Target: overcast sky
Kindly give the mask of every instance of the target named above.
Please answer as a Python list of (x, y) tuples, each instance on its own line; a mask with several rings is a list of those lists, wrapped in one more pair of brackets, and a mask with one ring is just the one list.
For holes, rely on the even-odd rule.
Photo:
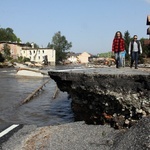
[(150, 15), (150, 0), (0, 0), (0, 27), (5, 28), (9, 27), (13, 29), (15, 34), (21, 39), (23, 43), (30, 42), (34, 42), (41, 47), (47, 47), (48, 42), (52, 42), (52, 36), (59, 31), (65, 36), (68, 42), (72, 42), (72, 47), (70, 51), (77, 52), (83, 52), (85, 51), (94, 54), (111, 51), (112, 43), (114, 36), (115, 32), (119, 30), (123, 33), (128, 30), (131, 36), (137, 34), (139, 38), (148, 38), (146, 32), (148, 27), (146, 24), (147, 15)]

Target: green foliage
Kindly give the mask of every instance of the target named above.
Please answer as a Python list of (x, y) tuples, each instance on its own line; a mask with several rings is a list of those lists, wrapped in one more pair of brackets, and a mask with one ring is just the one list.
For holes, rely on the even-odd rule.
[(2, 50), (3, 52), (4, 57), (9, 60), (12, 58), (9, 56), (11, 56), (10, 49), (9, 45), (7, 44), (5, 44)]
[(30, 59), (26, 57), (24, 57), (23, 61), (26, 62), (30, 61)]
[(56, 33), (55, 34), (52, 39), (52, 43), (50, 44), (49, 42), (47, 47), (50, 48), (57, 50), (56, 51), (56, 62), (62, 61), (62, 60), (66, 59), (66, 51), (67, 51), (72, 47), (72, 43), (67, 41), (65, 36), (62, 36), (60, 31)]
[(30, 42), (26, 42), (26, 46), (31, 47), (31, 43)]
[(145, 57), (150, 57), (150, 45), (146, 45), (145, 46), (144, 41), (148, 39), (142, 38), (140, 40), (143, 51), (143, 52), (142, 56)]
[(139, 63), (142, 64), (144, 63), (143, 55), (139, 55)]
[(125, 45), (126, 55), (126, 59), (129, 60), (130, 58), (129, 53), (128, 55), (129, 44), (131, 40), (131, 37), (129, 31), (127, 31), (129, 30), (125, 31), (124, 35)]
[(0, 33), (1, 37), (0, 35), (0, 41), (7, 41), (16, 42), (20, 42), (21, 41), (20, 38), (19, 38), (14, 34), (13, 29), (9, 28), (4, 29), (6, 28), (0, 28)]
[(39, 48), (39, 47), (35, 42), (34, 44), (34, 48)]
[(52, 47), (51, 46), (50, 41), (47, 46), (47, 48), (54, 48)]
[(18, 58), (18, 62), (23, 62), (23, 57), (21, 56), (19, 57)]
[(129, 34), (128, 29), (124, 34), (125, 45), (125, 49), (128, 53), (128, 50), (129, 44), (131, 40), (130, 33)]
[(0, 55), (0, 62), (4, 62), (5, 60), (5, 59), (2, 54), (1, 52)]
[[(31, 47), (32, 43), (28, 42), (25, 44), (29, 47)], [(34, 48), (39, 48), (39, 47), (35, 42), (34, 44)]]
[(23, 63), (29, 61), (30, 61), (30, 59), (25, 57), (20, 56), (20, 58), (19, 56), (17, 62)]
[(17, 62), (19, 63), (23, 63), (29, 61), (30, 61), (30, 59), (25, 57), (19, 56), (21, 57), (18, 57), (17, 59), (13, 59), (12, 58), (11, 63)]
[(97, 55), (98, 57), (111, 58), (112, 56), (112, 52), (108, 52), (106, 53), (101, 53)]

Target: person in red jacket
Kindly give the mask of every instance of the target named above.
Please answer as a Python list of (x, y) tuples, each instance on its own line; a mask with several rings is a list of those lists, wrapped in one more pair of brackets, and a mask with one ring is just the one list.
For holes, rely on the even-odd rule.
[(125, 44), (124, 40), (122, 36), (122, 33), (119, 31), (117, 31), (113, 40), (112, 47), (112, 52), (114, 52), (115, 56), (116, 64), (116, 68), (118, 68), (122, 66), (121, 61), (121, 51), (122, 53), (125, 49)]

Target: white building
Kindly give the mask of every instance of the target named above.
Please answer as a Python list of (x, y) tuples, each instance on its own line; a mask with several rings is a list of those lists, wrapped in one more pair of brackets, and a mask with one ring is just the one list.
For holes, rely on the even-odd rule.
[(21, 56), (24, 57), (29, 58), (31, 62), (32, 61), (40, 63), (43, 63), (45, 59), (47, 60), (49, 65), (55, 65), (56, 57), (56, 51), (54, 49), (44, 48), (23, 48), (21, 51)]
[(79, 53), (75, 53), (71, 52), (67, 54), (67, 60), (68, 60), (72, 63), (77, 63), (78, 62), (78, 58), (76, 57), (80, 54)]
[(44, 48), (34, 48), (34, 44), (32, 43), (31, 45), (32, 47), (25, 45), (27, 44), (12, 42), (4, 41), (0, 41), (0, 52), (3, 53), (3, 49), (5, 44), (7, 44), (8, 45), (10, 49), (11, 57), (14, 57), (12, 58), (16, 59), (21, 56), (24, 57), (29, 58), (31, 62), (32, 61), (40, 63), (43, 63), (43, 60), (46, 59), (47, 59), (49, 65), (55, 65), (56, 57), (56, 51), (54, 49)]
[(75, 53), (71, 52), (67, 54), (67, 60), (68, 60), (73, 63), (84, 63), (82, 64), (86, 63), (85, 64), (89, 62), (89, 58), (91, 55), (90, 54), (86, 52), (80, 53)]

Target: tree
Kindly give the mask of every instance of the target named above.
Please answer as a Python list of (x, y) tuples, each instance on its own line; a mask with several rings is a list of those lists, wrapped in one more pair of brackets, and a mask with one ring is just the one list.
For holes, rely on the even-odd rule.
[(67, 41), (65, 36), (62, 36), (60, 31), (56, 33), (55, 33), (52, 39), (52, 43), (50, 44), (49, 42), (47, 47), (50, 48), (57, 50), (56, 51), (56, 62), (62, 61), (62, 60), (66, 59), (66, 51), (67, 51), (72, 47), (72, 43)]
[(150, 49), (149, 45), (145, 45), (144, 42), (145, 40), (149, 40), (148, 39), (142, 38), (140, 40), (143, 52), (142, 56), (143, 55), (145, 57), (150, 57)]
[(17, 42), (21, 42), (20, 38), (19, 38), (14, 34), (13, 29), (9, 28), (4, 29), (6, 28), (0, 28), (0, 33), (1, 37), (0, 35), (0, 41), (6, 41)]
[(35, 42), (34, 44), (34, 48), (39, 48), (39, 47)]
[(130, 34), (128, 30), (126, 31), (125, 31), (124, 35), (125, 45), (125, 49), (127, 53), (126, 57), (128, 61), (129, 57), (128, 52), (129, 44), (131, 40)]
[(4, 55), (3, 53), (4, 57), (4, 58), (9, 59), (11, 58), (10, 55), (11, 57), (10, 48), (8, 44), (5, 44), (2, 51), (3, 51)]
[(26, 42), (28, 43), (25, 44), (29, 47), (32, 47), (32, 44), (35, 44), (33, 45), (34, 47), (35, 48), (39, 48), (39, 46), (35, 43)]
[(125, 45), (125, 49), (128, 53), (128, 49), (129, 45), (131, 39), (130, 34), (128, 31), (128, 29), (124, 34)]

